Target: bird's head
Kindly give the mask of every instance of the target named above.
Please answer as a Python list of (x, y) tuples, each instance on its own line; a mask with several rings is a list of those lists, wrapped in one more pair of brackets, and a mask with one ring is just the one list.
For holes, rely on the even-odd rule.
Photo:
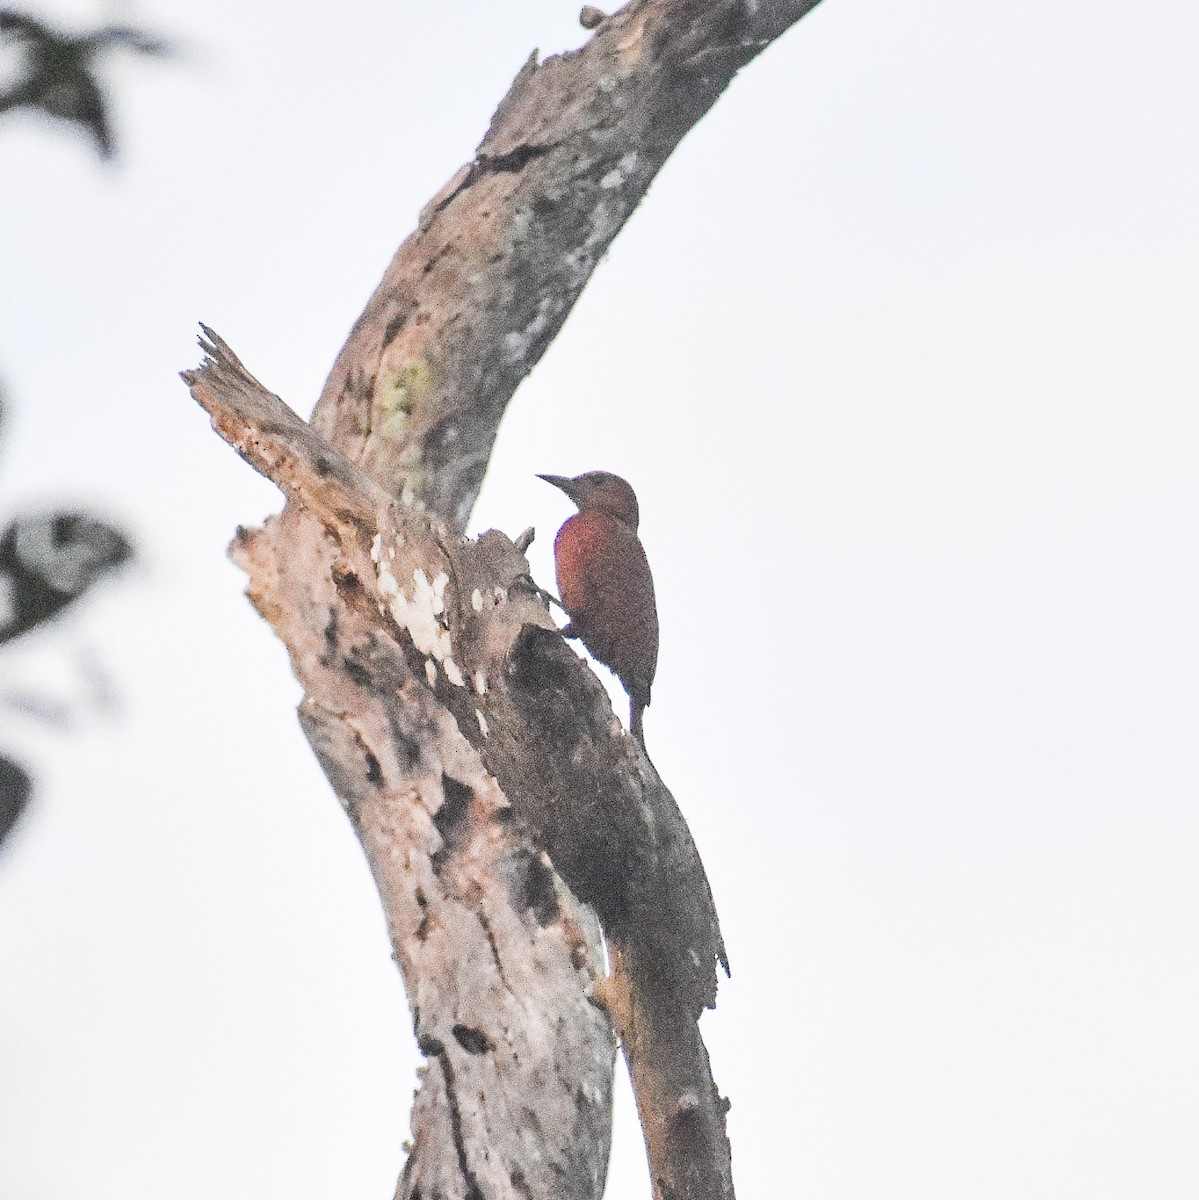
[(539, 475), (538, 477), (558, 488), (574, 501), (580, 511), (601, 511), (613, 516), (636, 530), (639, 519), (638, 503), (634, 490), (626, 480), (614, 474), (603, 471), (591, 471), (572, 478), (553, 475)]

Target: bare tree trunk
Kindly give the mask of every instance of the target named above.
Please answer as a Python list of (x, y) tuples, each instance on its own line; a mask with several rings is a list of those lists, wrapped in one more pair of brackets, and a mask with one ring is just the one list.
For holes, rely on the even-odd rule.
[[(239, 533), (232, 552), (250, 576), (249, 597), (285, 643), (306, 695), (299, 711), (306, 734), (357, 831), (377, 882), (426, 1064), (413, 1115), (413, 1148), (396, 1193), (410, 1198), (599, 1198), (606, 1174), (615, 1025), (634, 1081), (656, 1195), (664, 1200), (732, 1200), (733, 1189), (723, 1110), (696, 1022), (716, 996), (716, 963), (728, 966), (704, 869), (673, 798), (633, 739), (623, 735), (602, 686), (558, 634), (518, 544), (493, 530), (472, 542), (462, 537), (506, 403), (554, 336), (597, 262), (673, 148), (744, 64), (815, 4), (815, 0), (640, 0), (601, 22), (584, 49), (522, 68), (474, 159), (426, 206), (418, 229), (400, 248), (337, 360), (309, 426), (253, 379), (216, 335), (205, 329), (206, 362), (183, 376), (221, 435), (286, 493), (287, 507), (261, 529)], [(595, 912), (607, 937), (612, 971), (606, 978)]]

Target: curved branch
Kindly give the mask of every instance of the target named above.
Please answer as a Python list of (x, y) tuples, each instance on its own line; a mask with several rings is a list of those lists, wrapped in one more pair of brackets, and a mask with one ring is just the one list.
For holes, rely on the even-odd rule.
[(500, 419), (513, 393), (555, 336), (597, 264), (678, 142), (715, 101), (739, 69), (815, 5), (818, 0), (638, 0), (602, 22), (584, 48), (539, 62), (532, 55), (500, 104), (473, 160), (460, 169), (422, 212), (419, 228), (401, 245), (335, 363), (313, 415), (314, 428), (397, 495), (405, 487), (458, 530), (464, 528), (481, 483)]
[[(603, 968), (598, 924), (556, 877), (485, 764), (431, 688), (417, 642), (443, 631), (431, 604), (445, 558), (443, 531), (412, 506), (393, 501), (243, 369), (218, 336), (207, 330), (205, 363), (183, 377), (223, 437), (288, 495), (289, 506), (262, 529), (238, 532), (232, 555), (250, 576), (249, 598), (284, 641), (305, 694), (300, 710), (301, 725), (356, 830), (379, 890), (396, 960), (404, 977), (418, 1046), (428, 1059), (413, 1116), (413, 1147), (397, 1194), (513, 1200), (599, 1200), (607, 1168), (614, 1038), (603, 1012), (584, 998)], [(413, 603), (406, 613), (385, 581), (403, 562)], [(418, 571), (427, 583), (423, 591), (411, 582)], [(442, 685), (450, 664), (439, 654)]]
[[(557, 1112), (543, 1085), (525, 1090), (529, 1077), (554, 1076), (592, 1140), (575, 1128), (535, 1153), (573, 1155), (575, 1184), (603, 1182), (595, 1163), (607, 1155), (606, 1107), (579, 1108), (572, 1080), (592, 1078), (577, 1094), (609, 1100), (610, 1073), (597, 1082), (594, 1071), (611, 1060), (606, 1021), (577, 1007), (587, 988), (613, 1017), (629, 1061), (658, 1189), (663, 1196), (732, 1197), (724, 1112), (695, 1023), (716, 996), (715, 962), (728, 965), (703, 865), (672, 796), (634, 740), (624, 735), (600, 683), (558, 634), (521, 551), (495, 530), (474, 542), (454, 537), (414, 505), (393, 501), (250, 375), (215, 334), (207, 330), (205, 364), (183, 376), (223, 437), (289, 496), (289, 508), (262, 530), (240, 533), (233, 554), (251, 576), (250, 598), (286, 642), (305, 692), (300, 721), (350, 816), (373, 868), (413, 1007), (419, 1046), (440, 1068), (434, 1099), (424, 1092), (414, 1116), (416, 1150), (404, 1179), (430, 1179), (422, 1147), (444, 1177), (446, 1146), (488, 1147), (487, 1160), (513, 1163), (526, 1184), (532, 1175), (513, 1125), (465, 1123), (453, 1095), (475, 1052), (522, 1042), (523, 1051), (478, 1094), (510, 1093)], [(523, 1001), (527, 1019), (574, 1009), (575, 1020), (530, 1030), (496, 1010), (496, 989)], [(611, 945), (614, 975), (599, 981), (601, 955), (575, 897), (595, 907)], [(489, 957), (466, 940), (484, 929), (495, 972), (479, 982)], [(475, 1177), (465, 1149), (455, 1161), (464, 1187)], [(449, 1030), (469, 1057), (456, 1065)], [(430, 942), (430, 927), (460, 940)], [(523, 926), (538, 934), (531, 944), (516, 936)], [(551, 864), (572, 891), (556, 887)], [(474, 981), (464, 996), (459, 971)]]
[[(558, 634), (520, 549), (494, 530), (472, 543), (455, 536), (466, 526), (507, 401), (558, 330), (604, 252), (674, 147), (742, 66), (813, 6), (817, 0), (636, 0), (608, 19), (588, 11), (595, 34), (583, 49), (522, 68), (476, 154), (423, 210), (418, 230), (400, 247), (337, 360), (308, 426), (260, 386), (209, 331), (204, 366), (183, 376), (221, 434), (288, 495), (288, 507), (261, 530), (240, 534), (233, 554), (250, 575), (249, 596), (286, 644), (305, 691), (300, 720), (356, 828), (379, 887), (427, 1068), (413, 1115), (415, 1144), (397, 1195), (599, 1200), (609, 1138), (612, 1032), (599, 1004), (611, 1014), (630, 1064), (658, 1200), (733, 1200), (724, 1111), (695, 1022), (716, 997), (716, 963), (727, 964), (708, 883), (684, 819), (652, 765), (616, 721), (601, 685)], [(609, 941), (612, 975), (599, 979), (599, 937), (578, 897), (598, 913)]]

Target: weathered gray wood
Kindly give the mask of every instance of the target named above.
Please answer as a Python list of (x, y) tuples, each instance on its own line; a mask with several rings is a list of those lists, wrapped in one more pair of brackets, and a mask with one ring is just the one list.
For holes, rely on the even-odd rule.
[[(589, 989), (610, 1009), (629, 1061), (656, 1172), (662, 1180), (697, 1177), (679, 1196), (732, 1195), (722, 1110), (695, 1023), (716, 997), (715, 963), (726, 959), (702, 862), (674, 800), (634, 740), (624, 735), (601, 685), (558, 634), (521, 551), (496, 530), (468, 542), (404, 501), (394, 501), (248, 374), (216, 334), (207, 331), (205, 364), (184, 377), (216, 428), (249, 463), (280, 485), (291, 503), (262, 530), (240, 532), (233, 555), (251, 577), (249, 597), (286, 642), (305, 693), (300, 720), (353, 822), (375, 875), (413, 1008), (418, 1043), (442, 1071), (413, 1114), (416, 1145), (403, 1182), (446, 1178), (447, 1146), (454, 1149), (468, 1196), (474, 1156), (503, 1163), (530, 1187), (538, 1165), (551, 1161), (556, 1195), (590, 1195), (578, 1183), (602, 1187), (611, 1083), (609, 1026), (595, 1006), (579, 1007)], [(482, 1091), (523, 1094), (559, 1116), (557, 1129), (541, 1121), (541, 1134), (570, 1159), (575, 1180), (540, 1141), (531, 1167), (511, 1139), (516, 1126), (467, 1120), (460, 1112), (443, 1128), (453, 1081), (476, 1090), (471, 1058), (454, 1068), (445, 1030), (490, 1030), (498, 1017), (504, 1038), (468, 1034), (465, 1048), (531, 1041)], [(497, 977), (529, 1006), (523, 1031), (493, 1009), (496, 984), (475, 927), (486, 930)], [(591, 905), (603, 921), (615, 965), (629, 968), (595, 989), (603, 954), (575, 897)], [(532, 913), (539, 933), (531, 945), (494, 932), (518, 930)], [(476, 907), (447, 892), (443, 869), (469, 867), (451, 878)], [(551, 925), (568, 952), (545, 961)], [(430, 926), (458, 931), (428, 946)]]
[[(725, 1117), (696, 1022), (716, 996), (716, 964), (726, 961), (707, 879), (681, 813), (649, 761), (621, 728), (599, 683), (558, 634), (519, 548), (494, 530), (473, 543), (461, 539), (503, 413), (514, 390), (548, 345), (606, 249), (679, 139), (715, 100), (737, 70), (816, 3), (812, 0), (637, 0), (609, 18), (587, 15), (596, 33), (582, 50), (523, 67), (478, 151), (423, 211), (418, 229), (400, 248), (337, 360), (309, 426), (261, 386), (209, 330), (204, 366), (184, 377), (220, 433), (288, 496), (283, 514), (235, 541), (234, 556), (250, 575), (249, 596), (287, 646), (304, 691), (302, 726), (357, 830), (378, 886), (427, 1065), (413, 1114), (413, 1147), (396, 1196), (474, 1200), (600, 1197), (609, 1145), (613, 1023), (619, 1032), (637, 1093), (655, 1194), (661, 1200), (733, 1200)], [(600, 915), (613, 971), (601, 979), (602, 943), (583, 900)]]
[(515, 389), (548, 347), (600, 259), (678, 142), (717, 99), (737, 71), (810, 9), (817, 0), (636, 0), (602, 22), (583, 48), (539, 62), (532, 55), (500, 104), (476, 153), (426, 206), (417, 229), (400, 247), (338, 357), (313, 415), (314, 427), (397, 494), (405, 487), (458, 530), (464, 528), (485, 471), (500, 419)]
[[(428, 1060), (413, 1117), (413, 1146), (397, 1195), (409, 1196), (599, 1199), (603, 1189), (610, 1135), (613, 1034), (606, 1016), (586, 995), (604, 967), (599, 925), (556, 877), (478, 753), (430, 688), (416, 643), (450, 633), (434, 612), (434, 596), (447, 586), (445, 545), (461, 551), (461, 538), (447, 537), (425, 516), (390, 498), (248, 374), (217, 336), (208, 331), (205, 364), (184, 377), (218, 430), (254, 466), (281, 486), (291, 503), (262, 529), (239, 532), (232, 554), (250, 577), (249, 598), (285, 642), (305, 696), (299, 712), (303, 728), (359, 836), (379, 890), (395, 955), (405, 980), (418, 1044)], [(406, 629), (388, 611), (400, 611), (394, 571), (404, 573), (413, 602)], [(539, 596), (525, 617), (551, 623)], [(482, 620), (506, 625), (503, 608), (491, 605)], [(523, 574), (528, 566), (510, 544), (510, 562)], [(438, 644), (439, 671), (444, 682), (448, 663)], [(423, 590), (412, 582), (416, 571), (427, 572)]]

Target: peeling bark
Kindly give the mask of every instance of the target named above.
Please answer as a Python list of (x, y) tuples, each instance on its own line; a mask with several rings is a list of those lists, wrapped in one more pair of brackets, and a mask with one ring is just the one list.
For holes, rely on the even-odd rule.
[[(696, 1022), (715, 1001), (718, 963), (728, 966), (708, 883), (685, 822), (650, 760), (622, 730), (600, 683), (560, 636), (523, 555), (531, 533), (514, 542), (495, 530), (472, 542), (461, 538), (507, 401), (554, 336), (601, 256), (675, 145), (744, 64), (814, 5), (814, 0), (637, 0), (609, 18), (589, 9), (590, 42), (576, 53), (524, 64), (476, 154), (425, 208), (418, 229), (400, 248), (337, 360), (309, 426), (256, 381), (208, 329), (203, 366), (183, 376), (219, 433), (286, 494), (287, 508), (258, 531), (240, 531), (231, 553), (250, 576), (249, 597), (287, 646), (304, 691), (300, 722), (361, 840), (378, 887), (426, 1064), (413, 1113), (413, 1145), (396, 1196), (480, 1200), (600, 1197), (606, 1173), (615, 1025), (632, 1075), (659, 1200), (733, 1200), (724, 1113)], [(612, 972), (605, 977), (598, 917), (607, 939)]]

